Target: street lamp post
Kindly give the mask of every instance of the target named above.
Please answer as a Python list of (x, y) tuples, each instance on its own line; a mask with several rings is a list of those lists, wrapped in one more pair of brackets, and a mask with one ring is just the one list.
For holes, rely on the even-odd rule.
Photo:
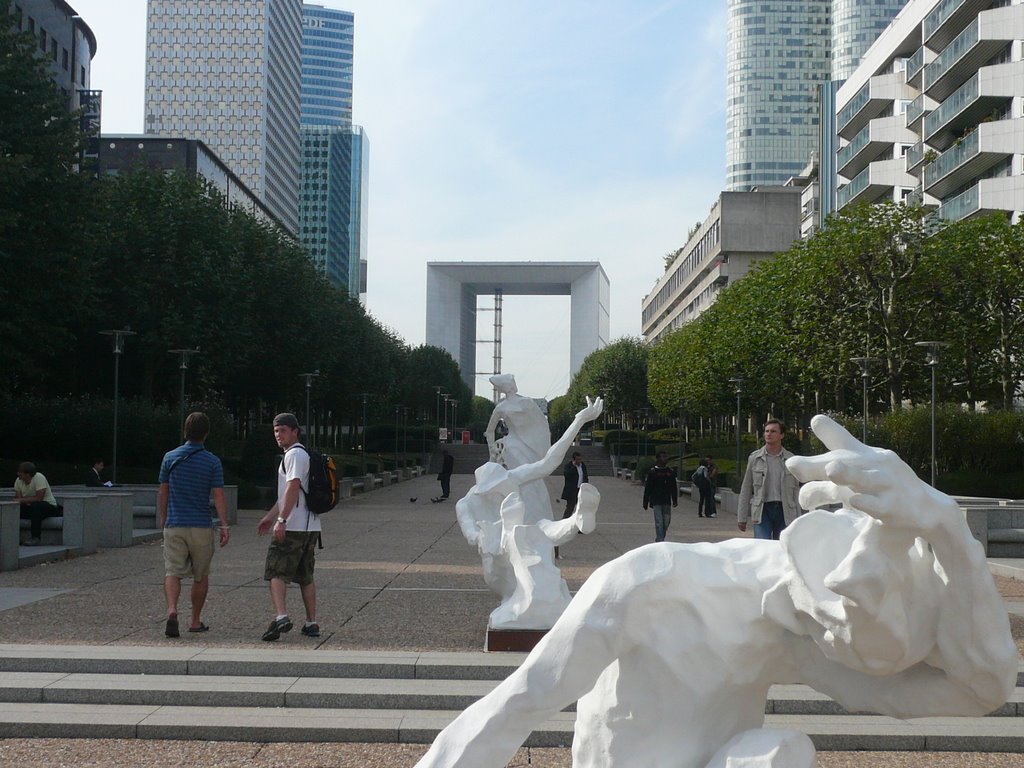
[(311, 380), (319, 376), (319, 368), (312, 372), (299, 374), (299, 376), (305, 379), (306, 399), (305, 421), (306, 423), (306, 438), (310, 443), (310, 448), (314, 447), (315, 441), (313, 438), (311, 427), (310, 395), (311, 389)]
[(444, 401), (443, 423), (443, 427), (445, 438), (444, 442), (450, 442), (450, 437), (448, 433), (448, 408), (451, 395), (442, 392), (442, 397)]
[(114, 386), (113, 419), (112, 464), (112, 483), (117, 484), (117, 455), (118, 421), (119, 381), (119, 359), (124, 350), (124, 338), (136, 334), (127, 327), (120, 330), (103, 330), (99, 334), (112, 336), (112, 351), (114, 355)]
[(407, 418), (409, 407), (403, 406), (402, 409), (402, 432), (403, 436), (402, 449), (403, 471), (407, 464)]
[(402, 407), (401, 405), (396, 405), (394, 413), (395, 413), (394, 447), (394, 462), (396, 470), (398, 469), (398, 461), (399, 427), (399, 414)]
[(198, 347), (194, 349), (183, 348), (168, 350), (168, 354), (180, 354), (180, 361), (179, 365), (180, 373), (180, 388), (179, 411), (179, 425), (184, 425), (186, 399), (185, 395), (186, 389), (186, 372), (188, 368), (189, 358), (191, 355), (201, 353)]
[(457, 442), (454, 434), (457, 430), (457, 420), (458, 400), (453, 400), (452, 405), (452, 434), (453, 432), (452, 441), (453, 444)]
[(434, 387), (436, 394), (436, 398), (435, 421), (437, 426), (441, 427), (441, 396), (443, 393), (443, 387), (436, 385)]
[(939, 363), (939, 351), (941, 347), (948, 346), (948, 343), (939, 341), (921, 341), (914, 344), (927, 350), (926, 364), (931, 368), (931, 485), (935, 488), (936, 480), (936, 370)]
[(679, 439), (678, 476), (681, 480), (683, 476), (683, 457), (685, 450), (685, 428), (684, 407), (682, 403), (680, 405), (679, 428), (680, 435)]
[(861, 369), (861, 374), (863, 390), (862, 419), (863, 423), (862, 428), (862, 443), (867, 444), (868, 417), (869, 413), (868, 391), (870, 380), (870, 366), (879, 360), (876, 358), (865, 356), (853, 357), (849, 360), (859, 365)]
[(736, 491), (739, 492), (740, 488), (739, 482), (740, 478), (741, 454), (740, 429), (741, 417), (741, 400), (743, 377), (738, 376), (729, 379), (729, 383), (733, 383), (736, 396), (736, 444), (735, 477), (734, 481)]
[(366, 436), (367, 414), (367, 409), (368, 393), (362, 393), (362, 423), (361, 456), (361, 471), (364, 476), (366, 473)]

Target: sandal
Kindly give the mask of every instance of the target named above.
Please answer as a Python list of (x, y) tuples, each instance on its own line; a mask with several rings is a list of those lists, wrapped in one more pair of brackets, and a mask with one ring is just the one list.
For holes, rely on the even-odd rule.
[(188, 631), (191, 633), (196, 633), (207, 632), (210, 628), (202, 622), (198, 626), (194, 627), (189, 627)]

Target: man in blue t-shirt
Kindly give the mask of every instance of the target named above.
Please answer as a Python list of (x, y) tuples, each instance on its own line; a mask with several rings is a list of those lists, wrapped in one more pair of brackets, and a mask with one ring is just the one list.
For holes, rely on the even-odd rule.
[(191, 575), (193, 582), (191, 593), (192, 614), (188, 632), (204, 632), (209, 629), (201, 620), (201, 612), (208, 593), (210, 567), (214, 551), (214, 534), (209, 507), (211, 492), (219, 521), (219, 540), (221, 548), (227, 544), (229, 534), (222, 465), (220, 459), (203, 447), (210, 430), (209, 418), (202, 412), (192, 412), (185, 421), (185, 444), (166, 453), (160, 468), (157, 504), (157, 523), (163, 530), (165, 571), (164, 588), (167, 610), (165, 633), (166, 637), (179, 637), (177, 610), (182, 578)]

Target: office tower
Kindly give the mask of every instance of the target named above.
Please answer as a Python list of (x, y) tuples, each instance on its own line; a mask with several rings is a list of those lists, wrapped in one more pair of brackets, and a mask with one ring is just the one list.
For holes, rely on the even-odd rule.
[(832, 0), (831, 19), (831, 80), (842, 81), (849, 77), (856, 68), (865, 52), (906, 4), (906, 0)]
[(912, 0), (884, 31), (837, 93), (837, 129), (842, 145), (836, 154), (840, 185), (837, 198), (839, 209), (862, 202), (907, 201), (937, 208), (937, 217), (950, 222), (1001, 211), (1015, 222), (1024, 217), (1024, 4), (1005, 0)]
[(352, 118), (354, 31), (354, 16), (351, 12), (325, 8), (317, 5), (303, 4), (302, 81), (301, 122), (302, 126), (335, 126), (351, 124)]
[(314, 262), (321, 268), (332, 283), (347, 290), (354, 296), (365, 293), (366, 215), (366, 179), (365, 166), (368, 159), (368, 145), (361, 127), (355, 124), (337, 127), (303, 127), (302, 132), (302, 194), (299, 210), (299, 236)]
[(145, 108), (145, 132), (202, 140), (260, 198), (279, 221), (293, 234), (298, 229), (300, 73), (302, 34), (302, 0), (148, 0)]
[(299, 238), (313, 259), (332, 283), (347, 290), (352, 296), (366, 295), (366, 219), (368, 140), (362, 128), (352, 123), (354, 18), (352, 13), (305, 3), (303, 10), (302, 90), (301, 105), (302, 166), (299, 211)]
[(800, 173), (818, 142), (817, 87), (830, 77), (830, 0), (767, 4), (760, 0), (727, 0), (726, 191), (746, 191), (755, 186), (781, 185), (789, 178)]

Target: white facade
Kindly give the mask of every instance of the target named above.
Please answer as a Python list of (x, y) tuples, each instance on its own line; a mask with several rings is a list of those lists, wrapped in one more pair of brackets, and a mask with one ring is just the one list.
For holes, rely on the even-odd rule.
[(712, 208), (708, 217), (676, 254), (672, 263), (642, 302), (641, 332), (645, 342), (655, 342), (671, 331), (696, 318), (712, 305), (726, 286), (746, 275), (753, 264), (787, 249), (800, 237), (802, 187), (795, 185), (786, 187), (774, 187), (748, 192), (723, 192)]
[(609, 316), (610, 282), (599, 262), (429, 262), (427, 266), (426, 344), (446, 349), (459, 363), (463, 380), (471, 391), (475, 391), (477, 328), (477, 297), (501, 295), (570, 295), (570, 378), (578, 371), (586, 356), (608, 344), (610, 321)]
[(253, 0), (243, 3), (226, 0), (148, 0), (145, 109), (145, 133), (183, 136), (203, 141), (252, 189), (290, 232), (297, 232), (300, 146), (299, 134), (302, 0)]
[(938, 207), (938, 215), (945, 220), (958, 220), (995, 211), (1007, 212), (1015, 222), (1024, 212), (1024, 0), (912, 0), (865, 54), (861, 64), (837, 94), (839, 209), (856, 203), (888, 200), (917, 202)]

